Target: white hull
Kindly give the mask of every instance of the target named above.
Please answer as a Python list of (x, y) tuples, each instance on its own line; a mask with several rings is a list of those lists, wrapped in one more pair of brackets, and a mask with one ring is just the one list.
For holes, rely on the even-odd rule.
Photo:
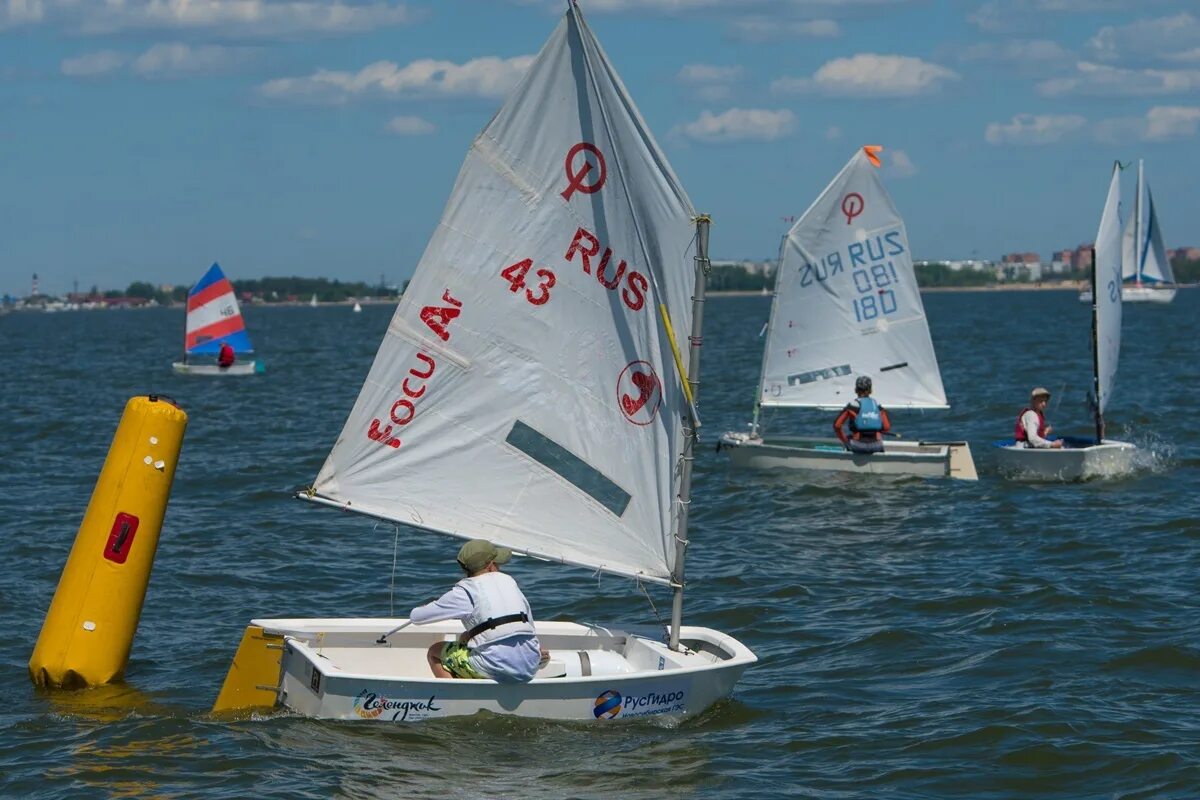
[[(1122, 286), (1122, 303), (1154, 303), (1165, 304), (1174, 301), (1177, 290), (1172, 287), (1166, 287), (1158, 288), (1145, 285), (1141, 286)], [(1092, 300), (1092, 293), (1089, 289), (1079, 294), (1079, 302), (1091, 304)]]
[(536, 623), (541, 644), (553, 657), (530, 683), (502, 684), (489, 680), (438, 679), (431, 675), (425, 654), (430, 645), (454, 639), (462, 630), (460, 622), (445, 622), (407, 628), (391, 636), (386, 644), (377, 644), (377, 638), (403, 620), (385, 619), (269, 619), (253, 621), (265, 630), (285, 636), (279, 688), (282, 705), (311, 718), (405, 722), (489, 712), (496, 714), (564, 720), (600, 720), (653, 717), (673, 720), (697, 714), (730, 693), (744, 669), (758, 660), (751, 651), (729, 636), (704, 628), (683, 626), (680, 640), (692, 650), (688, 654), (672, 652), (648, 630), (633, 633), (567, 622)]
[(1059, 448), (1029, 448), (1015, 445), (1011, 440), (995, 443), (999, 469), (1005, 476), (1034, 480), (1071, 481), (1120, 476), (1133, 472), (1137, 448), (1134, 444), (1106, 439), (1098, 446), (1091, 440), (1067, 440), (1078, 445)]
[(214, 375), (227, 375), (232, 376), (251, 375), (261, 371), (257, 366), (257, 361), (249, 361), (247, 362), (236, 362), (228, 368), (222, 368), (214, 364), (191, 364), (179, 362), (173, 363), (173, 368), (176, 373), (182, 374), (207, 376)]
[(937, 478), (946, 477), (977, 481), (977, 475), (968, 444), (964, 442), (929, 444), (918, 442), (886, 441), (884, 453), (858, 454), (847, 451), (837, 439), (806, 438), (798, 437), (750, 438), (746, 434), (726, 433), (720, 438), (720, 448), (727, 452), (734, 466), (743, 468), (762, 469), (782, 468), (800, 470), (830, 471)]

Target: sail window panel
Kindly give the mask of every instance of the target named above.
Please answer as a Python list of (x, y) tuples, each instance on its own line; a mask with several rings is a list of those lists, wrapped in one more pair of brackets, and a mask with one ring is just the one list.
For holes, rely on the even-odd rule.
[(631, 500), (631, 495), (602, 473), (568, 450), (518, 419), (505, 439), (507, 443), (534, 461), (553, 472), (586, 494), (618, 517), (623, 515)]

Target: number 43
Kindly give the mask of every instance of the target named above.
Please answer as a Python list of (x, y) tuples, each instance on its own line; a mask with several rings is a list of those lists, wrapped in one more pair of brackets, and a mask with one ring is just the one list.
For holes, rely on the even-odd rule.
[[(532, 259), (528, 258), (502, 269), (500, 274), (509, 284), (510, 291), (516, 293), (526, 286), (526, 277), (533, 265)], [(542, 305), (550, 299), (550, 290), (555, 284), (556, 279), (554, 273), (545, 269), (538, 269), (534, 275), (541, 280), (537, 285), (538, 293), (535, 295), (532, 289), (526, 288), (525, 293), (528, 302), (535, 305)]]

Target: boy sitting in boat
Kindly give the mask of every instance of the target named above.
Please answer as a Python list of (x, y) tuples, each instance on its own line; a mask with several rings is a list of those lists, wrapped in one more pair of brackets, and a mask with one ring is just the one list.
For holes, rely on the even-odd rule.
[[(883, 452), (883, 435), (890, 431), (890, 421), (886, 411), (871, 395), (872, 383), (870, 376), (859, 376), (855, 382), (856, 399), (847, 404), (834, 422), (835, 433), (844, 446), (852, 452), (866, 454)], [(843, 429), (847, 424), (850, 432), (849, 437)]]
[(1014, 436), (1017, 443), (1023, 443), (1026, 448), (1063, 448), (1063, 441), (1059, 439), (1053, 440), (1046, 439), (1054, 429), (1046, 423), (1044, 413), (1051, 393), (1041, 386), (1032, 390), (1029, 404), (1019, 414), (1016, 422)]
[(501, 572), (498, 567), (511, 559), (512, 551), (482, 539), (467, 541), (459, 551), (457, 561), (467, 576), (437, 600), (412, 610), (410, 620), (417, 625), (452, 619), (462, 620), (466, 630), (454, 641), (434, 644), (427, 651), (428, 662), (435, 678), (493, 679), (499, 682), (515, 683), (529, 681), (538, 670), (542, 655), (529, 604), (513, 578)]
[(223, 369), (227, 369), (235, 363), (236, 357), (233, 347), (227, 342), (222, 342), (219, 351), (217, 362), (219, 367)]

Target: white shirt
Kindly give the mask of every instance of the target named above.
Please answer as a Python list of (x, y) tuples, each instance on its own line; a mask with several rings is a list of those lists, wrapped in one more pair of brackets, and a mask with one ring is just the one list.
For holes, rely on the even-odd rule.
[[(473, 669), (480, 673), (500, 682), (518, 682), (528, 680), (536, 673), (540, 660), (540, 645), (537, 637), (524, 635), (507, 638), (471, 649), (468, 661)], [(417, 625), (453, 619), (467, 619), (474, 611), (474, 601), (463, 587), (457, 584), (435, 601), (413, 609), (409, 618)]]
[(1031, 409), (1025, 411), (1021, 418), (1021, 422), (1027, 437), (1027, 446), (1035, 448), (1049, 448), (1053, 446), (1052, 441), (1041, 437), (1038, 434), (1039, 421), (1037, 413)]

